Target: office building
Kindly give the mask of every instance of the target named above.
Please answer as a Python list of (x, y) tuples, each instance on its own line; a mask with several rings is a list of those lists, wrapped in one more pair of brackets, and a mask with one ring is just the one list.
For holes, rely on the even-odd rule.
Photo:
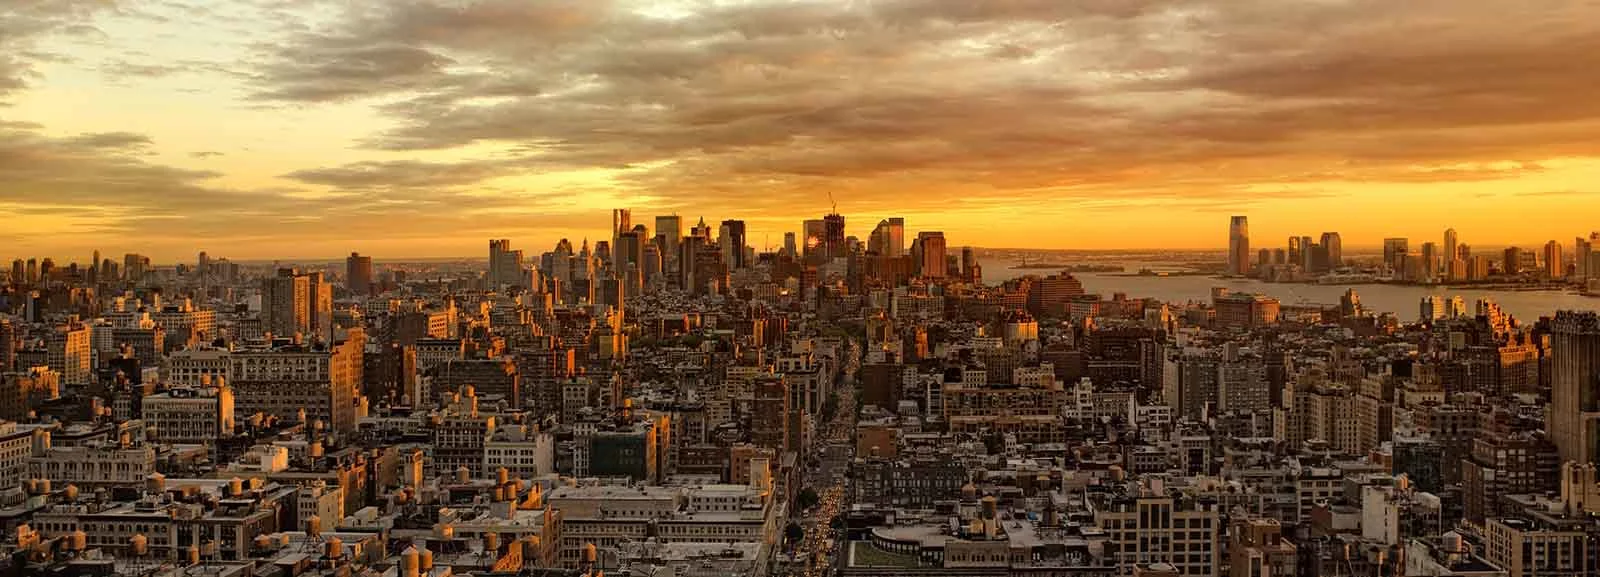
[(1555, 280), (1564, 279), (1566, 276), (1566, 268), (1564, 262), (1562, 245), (1556, 241), (1551, 240), (1543, 247), (1543, 261), (1545, 278)]
[(322, 421), (330, 431), (346, 434), (354, 432), (362, 399), (359, 391), (363, 380), (365, 335), (358, 329), (353, 329), (348, 340), (329, 346), (287, 345), (236, 351), (229, 356), (236, 411), (241, 414), (260, 413), (294, 421), (303, 413), (309, 421)]
[(1532, 268), (1534, 263), (1525, 262), (1523, 258), (1523, 250), (1518, 247), (1509, 247), (1503, 251), (1502, 268), (1503, 273), (1509, 275), (1515, 275), (1523, 273)]
[(1406, 272), (1406, 260), (1409, 254), (1409, 241), (1405, 238), (1386, 238), (1384, 242), (1383, 260), (1388, 270), (1398, 278), (1403, 277)]
[(1600, 461), (1600, 382), (1600, 316), (1593, 312), (1559, 311), (1552, 323), (1552, 333), (1550, 337), (1551, 379), (1552, 392), (1547, 427), (1563, 462), (1590, 463)]
[(0, 313), (0, 374), (15, 370), (15, 364), (17, 340), (17, 325), (9, 318)]
[(354, 296), (366, 296), (372, 294), (374, 286), (373, 262), (370, 256), (363, 256), (353, 251), (346, 260), (346, 289)]
[(743, 269), (749, 266), (745, 259), (747, 242), (745, 221), (740, 220), (724, 220), (721, 224), (719, 230), (719, 247), (723, 254), (723, 261), (732, 269)]
[(927, 278), (939, 279), (947, 276), (946, 240), (942, 232), (934, 231), (919, 232), (917, 239), (917, 246), (920, 252), (920, 269), (922, 277)]
[(278, 269), (276, 275), (262, 280), (262, 329), (276, 336), (288, 336), (301, 335), (309, 339), (320, 339), (325, 342), (333, 338), (332, 307), (332, 288), (320, 272), (302, 273), (295, 269)]
[(663, 258), (663, 271), (669, 271), (676, 270), (679, 247), (683, 235), (682, 220), (680, 216), (674, 215), (655, 216), (655, 238), (660, 239), (660, 253)]
[(872, 254), (889, 257), (897, 257), (905, 254), (904, 233), (904, 218), (895, 217), (883, 220), (876, 227), (869, 238), (867, 252)]
[(497, 239), (490, 241), (489, 252), (489, 265), (486, 281), (487, 287), (491, 290), (499, 290), (512, 286), (520, 286), (524, 284), (525, 275), (523, 269), (524, 251), (512, 249), (510, 239)]
[(1230, 222), (1229, 235), (1228, 274), (1235, 276), (1247, 276), (1250, 271), (1250, 254), (1248, 231), (1248, 218), (1244, 216), (1232, 216)]
[(203, 445), (214, 446), (220, 438), (233, 435), (235, 425), (233, 391), (223, 382), (220, 386), (185, 388), (175, 388), (163, 393), (147, 396), (142, 401), (141, 417), (145, 422), (146, 430), (151, 432), (152, 440), (162, 443)]
[(48, 367), (60, 375), (62, 385), (70, 387), (87, 385), (91, 383), (93, 378), (91, 331), (90, 326), (76, 323), (54, 327), (46, 339)]
[(823, 243), (825, 248), (824, 252), (829, 259), (840, 258), (844, 257), (847, 253), (845, 229), (845, 220), (843, 216), (836, 213), (831, 213), (823, 217)]
[(1321, 246), (1326, 255), (1326, 268), (1330, 270), (1338, 269), (1344, 267), (1344, 262), (1342, 250), (1342, 239), (1340, 233), (1336, 232), (1323, 232), (1321, 239)]

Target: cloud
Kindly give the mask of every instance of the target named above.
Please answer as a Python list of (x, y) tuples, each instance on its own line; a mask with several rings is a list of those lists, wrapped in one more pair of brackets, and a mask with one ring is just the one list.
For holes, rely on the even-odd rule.
[(116, 0), (26, 0), (19, 2), (8, 2), (0, 12), (0, 98), (27, 87), (37, 75), (34, 65), (35, 61), (57, 58), (53, 55), (32, 50), (38, 38), (52, 34), (82, 36), (95, 34), (99, 31), (89, 23), (96, 14), (116, 7)]
[[(761, 190), (774, 209), (829, 182), (870, 204), (916, 186), (924, 203), (1021, 190), (1158, 198), (1179, 187), (1209, 199), (1248, 199), (1248, 184), (1357, 180), (1405, 182), (1505, 177), (1508, 171), (1418, 170), (1422, 167), (1600, 153), (1593, 131), (1600, 126), (1599, 76), (1572, 73), (1600, 65), (1600, 10), (1577, 0), (1513, 7), (1489, 0), (1401, 3), (1366, 0), (1289, 3), (1261, 0), (1191, 2), (890, 0), (872, 3), (768, 2), (686, 6), (668, 15), (623, 2), (407, 1), (349, 16), (294, 38), (261, 71), (258, 98), (299, 102), (383, 97), (380, 108), (396, 125), (368, 140), (373, 148), (420, 153), (486, 145), (523, 150), (520, 165), (559, 169), (638, 167), (624, 184), (674, 200)], [(348, 186), (388, 175), (404, 186), (424, 177), (410, 171), (356, 166), (305, 172), (325, 185)], [(434, 176), (456, 186), (501, 172), (472, 164)]]

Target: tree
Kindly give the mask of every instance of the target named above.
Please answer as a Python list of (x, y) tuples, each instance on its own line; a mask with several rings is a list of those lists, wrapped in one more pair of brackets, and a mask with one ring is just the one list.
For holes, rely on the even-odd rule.
[(823, 405), (821, 412), (823, 422), (830, 423), (836, 418), (839, 408), (840, 401), (838, 393), (834, 392), (829, 394)]
[(790, 521), (785, 529), (785, 535), (788, 541), (793, 542), (797, 542), (803, 539), (805, 535), (804, 530), (798, 522)]
[(807, 510), (815, 506), (820, 502), (820, 497), (813, 488), (807, 487), (802, 489), (797, 498), (797, 504), (801, 510)]

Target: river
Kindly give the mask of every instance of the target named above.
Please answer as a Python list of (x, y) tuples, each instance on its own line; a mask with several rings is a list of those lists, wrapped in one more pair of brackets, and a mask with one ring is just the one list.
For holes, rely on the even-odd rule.
[[(1087, 292), (1100, 294), (1108, 298), (1115, 293), (1124, 293), (1131, 298), (1151, 297), (1168, 303), (1210, 302), (1212, 287), (1224, 287), (1234, 292), (1258, 293), (1277, 298), (1285, 305), (1312, 304), (1337, 305), (1346, 290), (1354, 288), (1365, 310), (1394, 313), (1403, 321), (1414, 321), (1418, 317), (1420, 300), (1426, 296), (1463, 297), (1470, 312), (1477, 300), (1487, 298), (1499, 304), (1503, 310), (1530, 324), (1541, 316), (1553, 316), (1557, 310), (1600, 310), (1600, 298), (1588, 297), (1571, 292), (1539, 291), (1499, 291), (1384, 284), (1322, 285), (1283, 283), (1266, 283), (1254, 280), (1221, 279), (1205, 276), (1128, 276), (1122, 273), (1075, 273)], [(1029, 274), (1048, 275), (1054, 271), (1038, 269), (1011, 269), (1011, 263), (982, 261), (985, 283), (994, 284)], [(1146, 266), (1160, 270), (1179, 270), (1171, 264), (1132, 263), (1127, 270), (1134, 271)]]

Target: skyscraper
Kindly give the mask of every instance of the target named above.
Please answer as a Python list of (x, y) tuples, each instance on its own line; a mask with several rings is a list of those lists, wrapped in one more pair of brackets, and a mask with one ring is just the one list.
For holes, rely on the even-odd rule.
[(807, 261), (815, 262), (824, 260), (825, 248), (825, 224), (823, 220), (810, 219), (803, 221), (803, 254)]
[(824, 215), (823, 223), (824, 229), (823, 241), (826, 248), (824, 252), (829, 259), (844, 257), (847, 251), (846, 247), (845, 220), (843, 216), (835, 213)]
[(1575, 240), (1575, 266), (1576, 280), (1583, 282), (1593, 277), (1595, 272), (1591, 267), (1591, 262), (1593, 259), (1593, 245), (1589, 240), (1578, 236)]
[(1543, 252), (1544, 270), (1546, 278), (1551, 279), (1562, 279), (1566, 277), (1563, 249), (1562, 245), (1554, 240), (1550, 240), (1544, 247)]
[(346, 268), (346, 289), (354, 295), (363, 296), (371, 294), (373, 286), (373, 264), (370, 256), (363, 256), (353, 251), (347, 259)]
[(1384, 263), (1394, 275), (1403, 277), (1406, 271), (1406, 260), (1409, 254), (1409, 241), (1405, 238), (1387, 238), (1384, 242)]
[(793, 258), (798, 257), (798, 249), (796, 235), (793, 231), (784, 233), (784, 255)]
[(893, 257), (901, 256), (905, 253), (904, 232), (904, 219), (899, 217), (881, 220), (869, 237), (867, 252), (882, 256)]
[(1344, 267), (1344, 262), (1342, 252), (1342, 239), (1340, 233), (1336, 232), (1323, 232), (1321, 239), (1321, 244), (1327, 256), (1327, 267), (1330, 269), (1338, 269)]
[(921, 266), (921, 275), (926, 278), (944, 278), (947, 274), (946, 241), (942, 232), (936, 231), (925, 231), (918, 234), (917, 243), (920, 248)]
[(278, 269), (276, 275), (262, 280), (262, 328), (276, 336), (290, 336), (301, 334), (308, 338), (319, 338), (326, 342), (332, 342), (332, 290), (320, 272), (302, 273), (294, 268)]
[(517, 286), (523, 284), (523, 275), (522, 264), (524, 259), (522, 250), (513, 250), (509, 239), (490, 240), (489, 257), (489, 268), (486, 280), (486, 284), (490, 290), (498, 290), (508, 286)]
[(1600, 440), (1600, 316), (1593, 312), (1560, 311), (1553, 322), (1551, 335), (1552, 391), (1547, 428), (1563, 462), (1593, 463), (1600, 460), (1596, 445)]
[(655, 216), (656, 237), (662, 239), (660, 249), (663, 261), (663, 270), (674, 270), (678, 257), (679, 247), (683, 234), (681, 217), (675, 214), (668, 216)]
[(745, 221), (739, 220), (724, 220), (719, 230), (720, 235), (719, 245), (723, 252), (723, 261), (732, 269), (743, 269), (749, 265), (745, 261), (745, 248), (747, 244)]
[(1250, 261), (1251, 255), (1249, 250), (1248, 227), (1248, 221), (1246, 216), (1233, 216), (1230, 221), (1229, 240), (1228, 273), (1234, 276), (1246, 276), (1250, 271)]
[(1459, 241), (1457, 233), (1455, 229), (1451, 228), (1444, 231), (1444, 251), (1442, 255), (1444, 272), (1448, 273), (1454, 260), (1459, 258)]
[(16, 332), (16, 327), (8, 317), (0, 314), (0, 374), (14, 370), (17, 337)]

